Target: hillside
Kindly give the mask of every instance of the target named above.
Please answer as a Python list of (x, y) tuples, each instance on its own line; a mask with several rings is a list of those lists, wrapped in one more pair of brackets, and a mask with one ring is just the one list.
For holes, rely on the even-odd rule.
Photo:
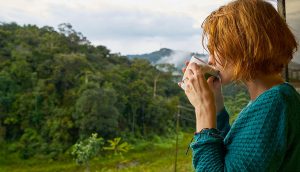
[[(164, 63), (183, 64), (184, 57), (189, 58), (192, 53), (165, 49), (145, 55), (145, 59), (141, 58), (128, 58), (119, 54), (113, 54), (104, 45), (94, 46), (81, 33), (74, 30), (70, 24), (63, 24), (59, 25), (58, 31), (49, 26), (39, 27), (32, 25), (21, 26), (15, 23), (1, 23), (0, 29), (0, 145), (2, 145), (0, 153), (0, 170), (4, 163), (10, 169), (15, 169), (16, 160), (20, 165), (28, 161), (31, 169), (32, 161), (35, 166), (39, 166), (40, 162), (71, 162), (71, 153), (76, 148), (79, 155), (85, 156), (77, 146), (86, 143), (90, 143), (89, 139), (92, 134), (98, 134), (96, 140), (98, 146), (97, 151), (90, 151), (98, 158), (104, 156), (111, 157), (115, 152), (103, 149), (114, 145), (113, 140), (123, 139), (118, 144), (128, 143), (134, 146), (131, 151), (136, 151), (142, 156), (146, 154), (139, 143), (149, 140), (156, 143), (162, 138), (174, 136), (176, 129), (176, 115), (178, 111), (178, 105), (191, 107), (184, 92), (175, 82), (176, 78), (172, 73), (177, 70), (174, 66)], [(235, 96), (236, 89), (232, 89), (225, 98), (226, 104), (229, 105), (228, 111), (235, 115), (247, 102), (246, 96), (244, 92)], [(195, 117), (194, 112), (181, 110), (180, 130), (192, 133), (195, 127), (194, 121)], [(167, 157), (169, 169), (173, 169), (170, 159), (175, 156), (166, 151), (162, 154), (155, 148), (153, 153)], [(146, 57), (156, 59), (156, 64), (161, 63), (164, 70), (158, 70)], [(142, 168), (149, 168), (151, 160), (145, 158)], [(173, 150), (174, 142), (168, 145), (168, 150)], [(103, 162), (104, 167), (111, 162)], [(176, 137), (171, 137), (172, 142)], [(72, 162), (72, 168), (76, 168)]]
[[(125, 142), (139, 138), (147, 139), (155, 135), (165, 135), (174, 130), (174, 115), (177, 110), (177, 105), (181, 102), (188, 103), (184, 93), (173, 80), (172, 73), (175, 69), (170, 66), (166, 71), (159, 71), (146, 59), (129, 59), (118, 54), (113, 54), (104, 46), (93, 46), (81, 33), (74, 30), (70, 24), (60, 24), (57, 32), (53, 27), (45, 26), (40, 28), (34, 25), (27, 25), (21, 26), (15, 23), (0, 23), (0, 141), (6, 141), (12, 143), (12, 148), (7, 148), (13, 153), (17, 153), (24, 159), (39, 155), (49, 156), (49, 158), (56, 159), (78, 141), (87, 138), (93, 133), (97, 133), (106, 140), (118, 137), (126, 138)], [(154, 91), (154, 78), (156, 78), (157, 86)], [(193, 124), (185, 124), (186, 128)]]

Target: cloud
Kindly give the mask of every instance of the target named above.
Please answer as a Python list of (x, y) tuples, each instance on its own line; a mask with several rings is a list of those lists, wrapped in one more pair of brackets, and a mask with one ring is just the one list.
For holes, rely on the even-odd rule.
[(194, 20), (189, 17), (180, 15), (176, 16), (170, 15), (164, 15), (160, 13), (155, 13), (140, 11), (107, 11), (99, 12), (92, 14), (88, 14), (90, 16), (86, 16), (87, 14), (81, 13), (77, 13), (76, 16), (72, 16), (73, 11), (66, 11), (71, 15), (66, 17), (71, 21), (74, 17), (78, 19), (84, 15), (85, 20), (73, 20), (71, 23), (82, 29), (94, 34), (93, 36), (100, 38), (107, 38), (138, 37), (173, 37), (175, 38), (180, 37), (184, 38), (184, 37), (200, 33), (200, 29), (193, 28)]
[[(35, 24), (39, 26), (50, 25), (48, 26), (56, 27), (61, 23), (67, 22), (72, 24), (75, 30), (82, 32), (94, 45), (98, 44), (105, 45), (114, 52), (120, 52), (123, 54), (130, 54), (145, 53), (157, 50), (160, 48), (165, 47), (179, 50), (204, 52), (200, 43), (201, 31), (200, 26), (204, 19), (212, 11), (231, 1), (229, 0), (191, 0), (187, 1), (177, 0), (85, 0), (76, 0), (72, 1), (66, 0), (17, 0), (3, 1), (0, 2), (0, 21), (9, 22), (15, 21), (20, 24)], [(287, 15), (290, 20), (291, 27), (294, 28), (295, 32), (299, 32), (299, 19), (300, 13), (299, 0), (288, 0), (287, 3)], [(274, 5), (277, 0), (270, 0)]]
[(177, 13), (173, 14), (150, 10), (148, 11), (143, 11), (139, 8), (135, 9), (128, 9), (126, 8), (122, 9), (119, 7), (108, 9), (100, 9), (97, 11), (87, 12), (86, 10), (76, 11), (76, 8), (69, 8), (62, 6), (52, 5), (50, 9), (53, 13), (54, 18), (64, 18), (65, 21), (60, 22), (68, 22), (72, 24), (75, 29), (80, 31), (95, 45), (100, 44), (106, 46), (114, 52), (120, 52), (123, 54), (134, 54), (150, 52), (158, 49), (164, 47), (175, 49), (190, 51), (202, 51), (200, 44), (201, 29), (193, 26), (195, 22), (193, 18), (189, 16)]
[(72, 24), (75, 30), (82, 32), (94, 44), (100, 43), (109, 47), (114, 52), (120, 52), (123, 54), (134, 53), (138, 53), (142, 50), (149, 51), (153, 51), (162, 46), (174, 49), (185, 49), (189, 51), (193, 51), (202, 50), (198, 40), (201, 34), (200, 24), (202, 19), (218, 4), (224, 3), (224, 0), (217, 0), (213, 2), (207, 0), (200, 2), (196, 0), (191, 0), (187, 2), (176, 0), (145, 0), (141, 1), (129, 0), (115, 0), (111, 1), (105, 0), (77, 0), (72, 2), (65, 0), (58, 1), (42, 0), (32, 0), (28, 1), (22, 0), (0, 1), (0, 20), (6, 22), (10, 22), (14, 21), (20, 24), (35, 24), (39, 26), (50, 25), (48, 26), (56, 27), (61, 23), (67, 22)]
[(140, 54), (149, 53), (160, 49), (161, 48), (169, 47), (175, 50), (181, 50), (193, 52), (198, 52), (203, 53), (204, 51), (202, 48), (200, 40), (200, 35), (193, 35), (191, 36), (185, 37), (184, 39), (180, 38), (175, 39), (177, 38), (157, 37), (145, 37), (143, 38), (135, 37), (124, 39), (118, 39), (120, 40), (112, 39), (108, 39), (94, 40), (93, 42), (96, 44), (106, 45), (108, 48), (113, 47), (115, 52), (120, 52), (125, 55), (128, 54)]
[(182, 51), (175, 51), (169, 56), (162, 57), (157, 63), (159, 64), (162, 63), (170, 63), (175, 65), (175, 67), (177, 67), (181, 66), (190, 55), (190, 52)]

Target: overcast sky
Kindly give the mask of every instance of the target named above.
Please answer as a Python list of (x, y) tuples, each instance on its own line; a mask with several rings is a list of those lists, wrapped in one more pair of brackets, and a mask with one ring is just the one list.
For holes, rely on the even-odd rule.
[[(286, 11), (287, 21), (291, 29), (296, 36), (298, 40), (298, 44), (300, 44), (299, 39), (300, 41), (300, 0), (286, 0)], [(298, 63), (300, 63), (300, 51), (296, 52), (296, 53), (293, 60), (294, 61)]]
[[(21, 25), (26, 24), (35, 24), (41, 27), (47, 25), (56, 28), (61, 23), (68, 23), (72, 24), (74, 29), (81, 32), (95, 45), (104, 45), (115, 53), (119, 52), (124, 55), (146, 53), (154, 51), (164, 47), (179, 50), (204, 53), (200, 42), (201, 34), (201, 24), (206, 16), (221, 5), (226, 4), (230, 0), (131, 0), (37, 0), (0, 0), (0, 21), (5, 22), (16, 22)], [(291, 22), (296, 23), (294, 25), (296, 31), (299, 32), (300, 0), (289, 0), (288, 6), (291, 10), (292, 17)]]

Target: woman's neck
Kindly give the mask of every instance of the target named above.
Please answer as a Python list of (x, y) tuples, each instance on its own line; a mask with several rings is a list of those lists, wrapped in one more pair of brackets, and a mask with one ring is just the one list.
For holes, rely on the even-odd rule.
[(244, 82), (247, 88), (250, 95), (250, 97), (252, 101), (254, 100), (261, 94), (272, 87), (279, 84), (282, 84), (284, 81), (282, 77), (280, 75), (276, 74), (277, 75), (261, 75), (260, 77), (256, 77), (255, 79), (248, 81)]

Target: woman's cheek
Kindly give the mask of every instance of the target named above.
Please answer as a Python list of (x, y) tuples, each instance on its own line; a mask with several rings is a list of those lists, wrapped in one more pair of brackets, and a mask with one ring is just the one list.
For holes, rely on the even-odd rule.
[(226, 73), (220, 72), (220, 76), (222, 84), (222, 85), (226, 85), (230, 83), (230, 77), (229, 79), (228, 75), (224, 74)]

